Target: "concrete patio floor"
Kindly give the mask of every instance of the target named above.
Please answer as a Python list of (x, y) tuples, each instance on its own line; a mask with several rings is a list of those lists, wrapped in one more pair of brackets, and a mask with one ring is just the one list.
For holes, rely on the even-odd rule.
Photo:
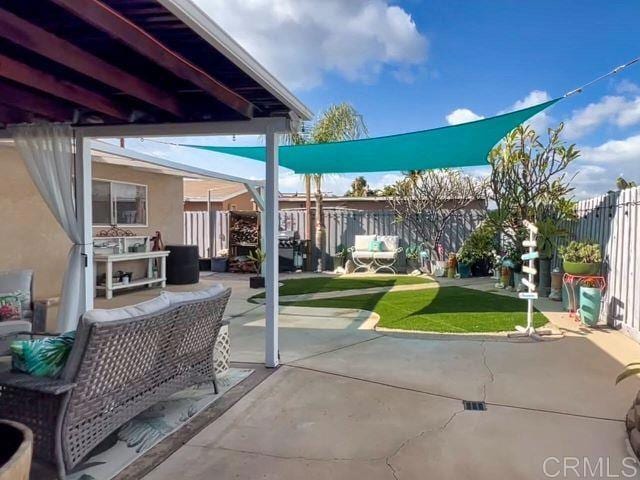
[[(501, 337), (407, 335), (386, 334), (360, 328), (367, 315), (323, 309), (312, 314), (283, 308), (280, 328), (280, 349), (283, 366), (146, 476), (146, 480), (230, 478), (313, 479), (532, 478), (545, 478), (545, 473), (554, 478), (603, 478), (607, 470), (597, 470), (595, 476), (584, 475), (585, 456), (593, 466), (601, 458), (613, 476), (631, 472), (622, 462), (629, 455), (623, 418), (640, 385), (636, 378), (614, 387), (614, 379), (626, 363), (640, 359), (640, 345), (618, 332), (606, 329), (584, 329), (557, 309), (557, 304), (540, 302), (558, 329), (565, 333), (561, 339), (536, 343), (513, 343)], [(227, 314), (231, 320), (232, 361), (257, 362), (263, 361), (263, 307), (245, 302), (251, 294), (243, 277), (215, 277), (235, 288)], [(462, 400), (486, 400), (486, 412), (463, 411)], [(563, 458), (579, 458), (578, 470), (563, 471)], [(489, 289), (487, 281), (469, 284), (470, 288)]]

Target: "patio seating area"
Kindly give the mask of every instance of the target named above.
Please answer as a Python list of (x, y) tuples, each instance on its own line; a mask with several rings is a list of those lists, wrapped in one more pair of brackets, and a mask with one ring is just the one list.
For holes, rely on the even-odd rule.
[[(232, 406), (215, 421), (167, 438), (114, 478), (176, 479), (205, 479), (214, 472), (222, 478), (253, 478), (265, 474), (284, 479), (314, 478), (419, 478), (425, 472), (445, 478), (541, 478), (544, 467), (552, 474), (561, 466), (548, 458), (571, 457), (607, 458), (618, 472), (628, 456), (624, 416), (636, 389), (632, 382), (613, 387), (614, 379), (624, 365), (638, 357), (639, 345), (621, 333), (606, 329), (586, 329), (560, 310), (556, 302), (541, 299), (537, 305), (550, 320), (557, 335), (542, 342), (511, 340), (504, 334), (456, 335), (385, 332), (372, 329), (377, 320), (367, 312), (351, 309), (280, 307), (280, 368), (272, 372), (260, 366), (264, 353), (264, 306), (246, 301), (253, 295), (246, 276), (230, 274), (205, 275), (195, 288), (203, 289), (219, 281), (233, 289), (225, 316), (230, 322), (231, 358), (235, 365), (252, 365), (254, 373), (222, 397), (240, 392)], [(154, 291), (141, 290), (116, 296), (108, 306), (136, 303), (154, 296)], [(454, 282), (462, 288), (492, 290), (491, 279), (438, 280), (443, 287)], [(485, 401), (487, 411), (464, 411), (462, 400)], [(297, 278), (307, 274), (281, 275), (281, 279)], [(170, 290), (185, 291), (189, 286), (171, 286)]]

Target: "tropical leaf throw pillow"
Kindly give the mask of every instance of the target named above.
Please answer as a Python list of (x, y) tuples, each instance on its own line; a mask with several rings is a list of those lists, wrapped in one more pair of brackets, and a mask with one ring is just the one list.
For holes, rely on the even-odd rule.
[(375, 252), (379, 252), (383, 251), (383, 249), (384, 245), (382, 241), (378, 240), (372, 240), (370, 243), (369, 247), (369, 251)]
[(11, 343), (10, 347), (12, 354), (12, 365), (14, 369), (34, 376), (56, 378), (60, 375), (70, 353), (75, 337), (75, 331), (67, 332), (56, 337), (50, 337), (34, 340), (18, 340)]
[(4, 293), (0, 295), (0, 321), (13, 320), (17, 320), (21, 319), (22, 313), (22, 302), (19, 293)]

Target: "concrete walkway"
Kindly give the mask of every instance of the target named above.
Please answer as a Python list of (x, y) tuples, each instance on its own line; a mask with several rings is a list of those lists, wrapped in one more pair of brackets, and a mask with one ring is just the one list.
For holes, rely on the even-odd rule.
[[(623, 478), (623, 459), (628, 456), (623, 418), (640, 385), (636, 378), (614, 387), (614, 379), (625, 363), (640, 360), (640, 345), (612, 330), (582, 328), (564, 313), (553, 312), (553, 321), (565, 335), (559, 342), (519, 343), (462, 337), (451, 339), (393, 336), (359, 328), (366, 319), (357, 311), (335, 311), (320, 309), (312, 314), (284, 308), (281, 317), (280, 339), (282, 367), (148, 475), (147, 480), (231, 478), (238, 479), (413, 479), (436, 478), (477, 479), (542, 479), (547, 475), (554, 478), (582, 478), (585, 456), (594, 466), (599, 459), (608, 462), (609, 472)], [(245, 303), (249, 291), (238, 282), (229, 307), (233, 361), (263, 361), (264, 330), (262, 306)], [(462, 399), (487, 401), (486, 412), (464, 411)], [(580, 470), (561, 471), (565, 457), (580, 458)], [(477, 283), (472, 288), (491, 288)], [(598, 472), (590, 478), (606, 477)]]

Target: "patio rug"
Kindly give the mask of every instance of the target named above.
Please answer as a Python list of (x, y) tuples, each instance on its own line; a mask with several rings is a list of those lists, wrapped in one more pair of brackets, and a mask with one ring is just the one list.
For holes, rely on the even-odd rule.
[(112, 478), (151, 448), (187, 423), (206, 408), (217, 400), (227, 391), (249, 376), (254, 370), (231, 368), (227, 374), (218, 379), (219, 394), (215, 395), (212, 383), (207, 383), (180, 391), (163, 401), (141, 413), (107, 438), (71, 473), (67, 475), (68, 480), (108, 480)]

